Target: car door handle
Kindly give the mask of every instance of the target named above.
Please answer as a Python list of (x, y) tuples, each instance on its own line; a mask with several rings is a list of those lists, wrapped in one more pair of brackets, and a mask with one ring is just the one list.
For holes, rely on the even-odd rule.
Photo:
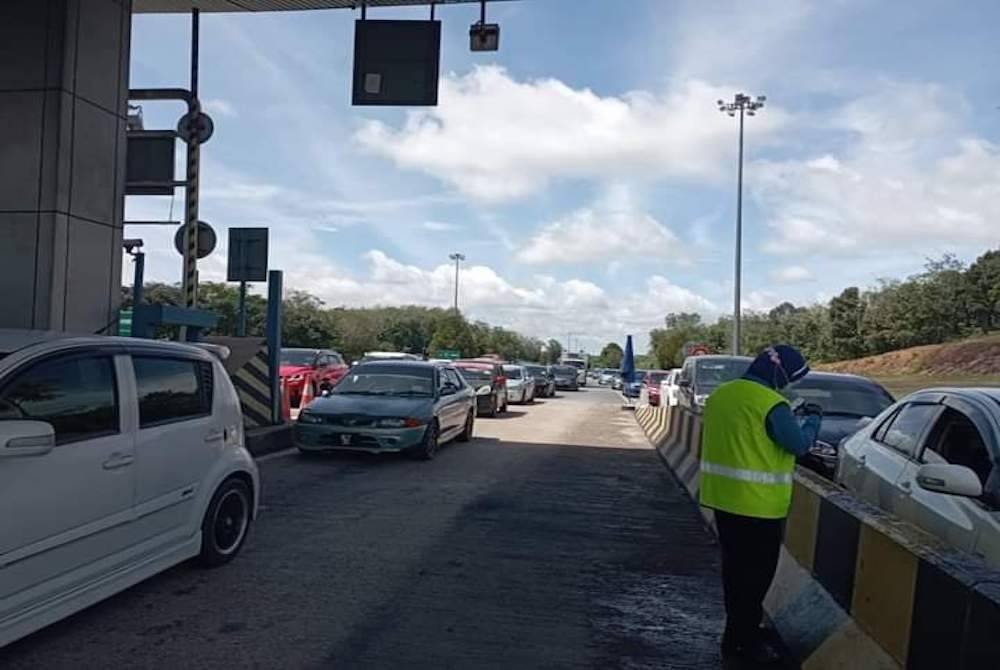
[(905, 494), (908, 495), (912, 492), (912, 485), (909, 480), (905, 480), (901, 482), (896, 486)]
[(134, 462), (134, 456), (130, 454), (123, 454), (115, 451), (102, 465), (104, 470), (112, 470), (129, 466)]
[(222, 440), (224, 437), (224, 431), (211, 431), (205, 435), (203, 439), (206, 443), (211, 442)]

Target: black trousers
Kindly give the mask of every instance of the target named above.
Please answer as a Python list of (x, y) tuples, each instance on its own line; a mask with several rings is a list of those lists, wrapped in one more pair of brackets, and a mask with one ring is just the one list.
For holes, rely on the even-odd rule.
[(759, 637), (759, 628), (763, 619), (763, 601), (776, 573), (784, 526), (784, 519), (764, 519), (733, 514), (716, 510), (715, 517), (722, 553), (722, 571), (725, 607), (727, 618), (723, 644), (727, 646), (740, 646), (754, 643)]

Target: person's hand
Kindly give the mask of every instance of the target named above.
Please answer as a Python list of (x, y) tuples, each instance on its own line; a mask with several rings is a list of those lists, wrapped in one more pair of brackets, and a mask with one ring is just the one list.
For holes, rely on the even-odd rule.
[(814, 403), (807, 402), (802, 405), (801, 409), (801, 413), (807, 416), (815, 415), (816, 416), (823, 416), (823, 409), (821, 405)]
[(804, 429), (809, 429), (815, 432), (813, 433), (818, 435), (821, 425), (822, 418), (820, 414), (808, 414), (805, 418), (802, 425)]

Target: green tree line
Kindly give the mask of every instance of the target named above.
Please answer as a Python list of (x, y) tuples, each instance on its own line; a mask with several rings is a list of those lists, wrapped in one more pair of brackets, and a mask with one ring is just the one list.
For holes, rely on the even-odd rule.
[[(1000, 329), (1000, 250), (990, 250), (967, 266), (951, 255), (927, 261), (923, 272), (901, 280), (880, 280), (877, 285), (863, 290), (855, 286), (848, 287), (826, 304), (799, 306), (785, 302), (767, 312), (743, 314), (741, 344), (743, 352), (756, 352), (770, 344), (784, 342), (800, 347), (809, 360), (821, 362), (851, 359), (919, 345), (943, 343)], [(704, 342), (714, 351), (729, 352), (732, 332), (732, 317), (722, 317), (714, 323), (706, 323), (696, 313), (673, 313), (666, 316), (663, 327), (650, 331), (650, 352), (659, 367), (676, 367), (682, 363), (685, 343)]]
[[(496, 353), (506, 359), (555, 363), (563, 351), (557, 340), (543, 341), (479, 321), (472, 322), (451, 310), (413, 306), (361, 308), (329, 307), (319, 298), (304, 291), (291, 291), (283, 298), (282, 342), (285, 347), (334, 348), (353, 362), (367, 351), (381, 350), (401, 351), (434, 357), (443, 350), (459, 351), (464, 358)], [(218, 326), (208, 334), (235, 335), (238, 315), (238, 288), (224, 283), (206, 282), (199, 285), (199, 307), (216, 313), (220, 316)], [(248, 294), (247, 299), (247, 336), (263, 336), (265, 332), (266, 300), (262, 295)], [(146, 283), (144, 302), (155, 304), (181, 305), (183, 300), (180, 286), (161, 283)], [(123, 286), (122, 307), (130, 307), (132, 303), (131, 289)], [(175, 331), (166, 327), (158, 336), (175, 337)]]

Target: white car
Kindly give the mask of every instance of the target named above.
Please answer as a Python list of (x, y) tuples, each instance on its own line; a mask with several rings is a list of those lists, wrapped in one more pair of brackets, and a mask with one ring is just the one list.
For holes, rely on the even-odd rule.
[(681, 370), (678, 368), (670, 370), (666, 378), (660, 384), (660, 401), (663, 406), (677, 406), (679, 402), (679, 386), (678, 382)]
[(535, 395), (536, 391), (534, 378), (528, 375), (524, 367), (516, 365), (504, 365), (503, 369), (506, 379), (508, 403), (519, 404), (533, 403), (535, 399)]
[(0, 329), (0, 493), (6, 510), (0, 517), (0, 647), (108, 597), (194, 556), (210, 567), (228, 562), (240, 551), (256, 513), (259, 490), (258, 470), (244, 443), (243, 420), (238, 396), (218, 357), (205, 349), (168, 342)]

